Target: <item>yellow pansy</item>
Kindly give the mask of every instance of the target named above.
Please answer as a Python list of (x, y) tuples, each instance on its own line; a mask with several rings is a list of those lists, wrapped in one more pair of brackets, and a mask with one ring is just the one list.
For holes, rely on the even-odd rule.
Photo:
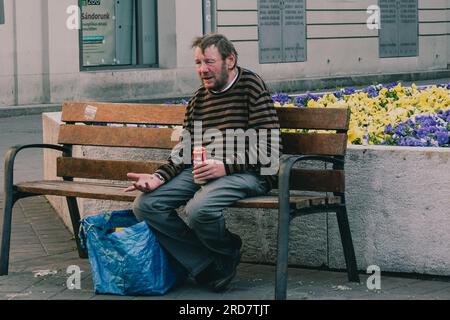
[[(370, 142), (380, 143), (386, 136), (383, 129), (388, 125), (395, 126), (400, 123), (414, 117), (419, 114), (430, 114), (435, 113), (439, 110), (445, 111), (450, 109), (450, 90), (446, 88), (440, 88), (433, 86), (420, 91), (414, 83), (409, 88), (403, 87), (399, 83), (389, 91), (386, 87), (381, 89), (378, 96), (371, 98), (364, 92), (356, 92), (351, 95), (345, 95), (339, 99), (333, 94), (326, 94), (317, 100), (319, 101), (309, 100), (307, 106), (311, 108), (319, 108), (323, 107), (338, 108), (349, 108), (351, 112), (350, 127), (348, 133), (348, 143), (361, 143), (365, 130), (370, 136)], [(293, 103), (285, 103), (283, 107), (294, 107)], [(274, 106), (279, 106), (278, 101)], [(387, 94), (395, 92), (395, 95)]]

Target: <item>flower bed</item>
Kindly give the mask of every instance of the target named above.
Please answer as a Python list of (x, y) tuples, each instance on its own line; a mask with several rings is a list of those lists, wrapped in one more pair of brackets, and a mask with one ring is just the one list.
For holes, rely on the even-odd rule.
[(352, 88), (345, 88), (333, 93), (315, 94), (308, 93), (303, 95), (293, 96), (283, 93), (276, 93), (272, 97), (277, 107), (337, 107), (350, 108), (351, 112), (350, 126), (348, 134), (348, 144), (362, 144), (412, 146), (450, 147), (450, 84), (425, 87), (418, 87), (414, 84), (410, 87), (405, 87), (396, 82), (386, 86), (380, 84), (370, 86), (361, 90), (356, 90)]

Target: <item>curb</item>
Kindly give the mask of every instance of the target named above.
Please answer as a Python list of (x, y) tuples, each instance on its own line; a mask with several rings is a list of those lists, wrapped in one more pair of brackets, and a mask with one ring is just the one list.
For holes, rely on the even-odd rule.
[(21, 106), (4, 107), (0, 107), (0, 118), (4, 118), (13, 117), (33, 115), (40, 114), (46, 112), (56, 112), (61, 111), (62, 105), (60, 104), (47, 104), (43, 105)]
[(405, 73), (381, 74), (354, 75), (340, 76), (335, 76), (327, 78), (322, 77), (318, 78), (311, 78), (288, 80), (275, 80), (265, 81), (271, 91), (276, 92), (280, 92), (281, 91), (286, 93), (301, 92), (317, 92), (334, 90), (346, 87), (365, 87), (371, 84), (378, 83), (386, 84), (398, 81), (405, 85), (414, 83), (417, 85), (428, 85), (448, 83), (450, 79), (450, 70), (440, 70), (436, 71), (417, 72)]

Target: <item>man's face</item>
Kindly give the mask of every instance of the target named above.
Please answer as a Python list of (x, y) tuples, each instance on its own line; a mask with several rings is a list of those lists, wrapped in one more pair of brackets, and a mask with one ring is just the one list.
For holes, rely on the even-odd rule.
[(230, 69), (230, 62), (235, 63), (229, 59), (234, 57), (227, 58), (226, 60), (223, 60), (218, 50), (215, 46), (211, 46), (206, 48), (204, 52), (198, 47), (195, 50), (195, 62), (196, 70), (205, 88), (209, 90), (219, 91), (225, 87), (230, 79), (230, 72), (234, 65), (232, 64)]

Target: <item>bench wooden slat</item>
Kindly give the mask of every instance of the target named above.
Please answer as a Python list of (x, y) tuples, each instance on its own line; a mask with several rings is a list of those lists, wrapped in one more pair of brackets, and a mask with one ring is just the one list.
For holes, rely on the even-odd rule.
[(103, 160), (67, 157), (59, 157), (57, 160), (57, 176), (62, 177), (69, 177), (93, 179), (114, 180), (120, 180), (124, 181), (129, 180), (126, 175), (130, 172), (141, 173), (152, 173), (160, 166), (167, 161), (132, 161), (110, 160)]
[(62, 122), (79, 122), (118, 123), (151, 124), (182, 125), (186, 108), (184, 105), (130, 104), (87, 102), (67, 102), (63, 104), (62, 113)]
[(280, 107), (276, 108), (280, 123), (281, 128), (302, 129), (334, 130), (347, 130), (349, 125), (350, 112), (348, 109), (342, 108), (292, 108)]
[(140, 192), (136, 191), (127, 193), (124, 192), (125, 186), (113, 185), (105, 183), (81, 182), (59, 181), (37, 181), (33, 182), (18, 183), (17, 187), (20, 192), (33, 193), (49, 195), (77, 197), (84, 198), (107, 200), (111, 200), (132, 202)]
[[(70, 177), (91, 179), (116, 180), (127, 181), (127, 172), (148, 173), (153, 173), (158, 167), (167, 162), (154, 160), (150, 161), (133, 161), (111, 160), (104, 160), (80, 158), (59, 157), (57, 160), (57, 176), (62, 177)], [(297, 190), (327, 192), (345, 192), (345, 181), (344, 172), (340, 170), (295, 169), (294, 169), (291, 176), (291, 190)]]
[(337, 192), (341, 193), (345, 192), (345, 176), (343, 170), (329, 170), (307, 169), (293, 169), (290, 180), (290, 189), (293, 190), (314, 191), (321, 192)]
[(61, 125), (59, 134), (58, 143), (62, 144), (100, 146), (123, 147), (152, 148), (172, 149), (177, 143), (177, 141), (171, 141), (171, 136), (175, 129), (169, 128), (150, 128), (128, 127), (100, 126), (76, 125)]
[[(290, 195), (290, 201), (291, 207), (296, 209), (311, 208), (318, 206), (322, 206), (328, 204), (340, 204), (340, 197), (334, 196), (322, 196), (324, 197), (316, 196), (308, 196)], [(278, 196), (269, 195), (267, 196), (263, 196), (248, 198), (239, 201), (233, 205), (233, 207), (240, 208), (255, 208), (278, 209)]]
[[(84, 122), (117, 123), (152, 124), (182, 125), (186, 108), (184, 105), (142, 104), (112, 103), (86, 102), (67, 102), (63, 104), (62, 122)], [(278, 107), (276, 109), (280, 122), (282, 128), (305, 129), (344, 130), (348, 128), (349, 122), (349, 110), (342, 108), (292, 108)]]
[(288, 154), (319, 155), (345, 155), (347, 144), (347, 135), (343, 133), (332, 134), (322, 133), (282, 133), (281, 136), (283, 147), (283, 153)]
[[(152, 173), (161, 165), (166, 161), (132, 161), (110, 160), (105, 160), (78, 158), (59, 157), (57, 160), (57, 176), (62, 177), (70, 177), (92, 179), (115, 180), (128, 181), (126, 174), (129, 172), (146, 173)], [(291, 190), (317, 191), (320, 192), (345, 192), (345, 180), (344, 171), (338, 170), (299, 169), (298, 169), (294, 169), (291, 176)]]
[[(136, 191), (127, 193), (123, 192), (125, 186), (117, 185), (113, 185), (105, 183), (58, 181), (37, 181), (20, 183), (16, 187), (19, 191), (29, 193), (42, 194), (60, 196), (67, 196), (84, 198), (132, 202), (140, 192)], [(341, 197), (329, 197), (292, 195), (290, 198), (291, 207), (299, 209), (312, 207), (315, 205), (332, 204), (339, 203)], [(278, 208), (278, 196), (274, 195), (254, 197), (238, 201), (233, 207), (242, 208), (263, 208), (274, 209)]]

